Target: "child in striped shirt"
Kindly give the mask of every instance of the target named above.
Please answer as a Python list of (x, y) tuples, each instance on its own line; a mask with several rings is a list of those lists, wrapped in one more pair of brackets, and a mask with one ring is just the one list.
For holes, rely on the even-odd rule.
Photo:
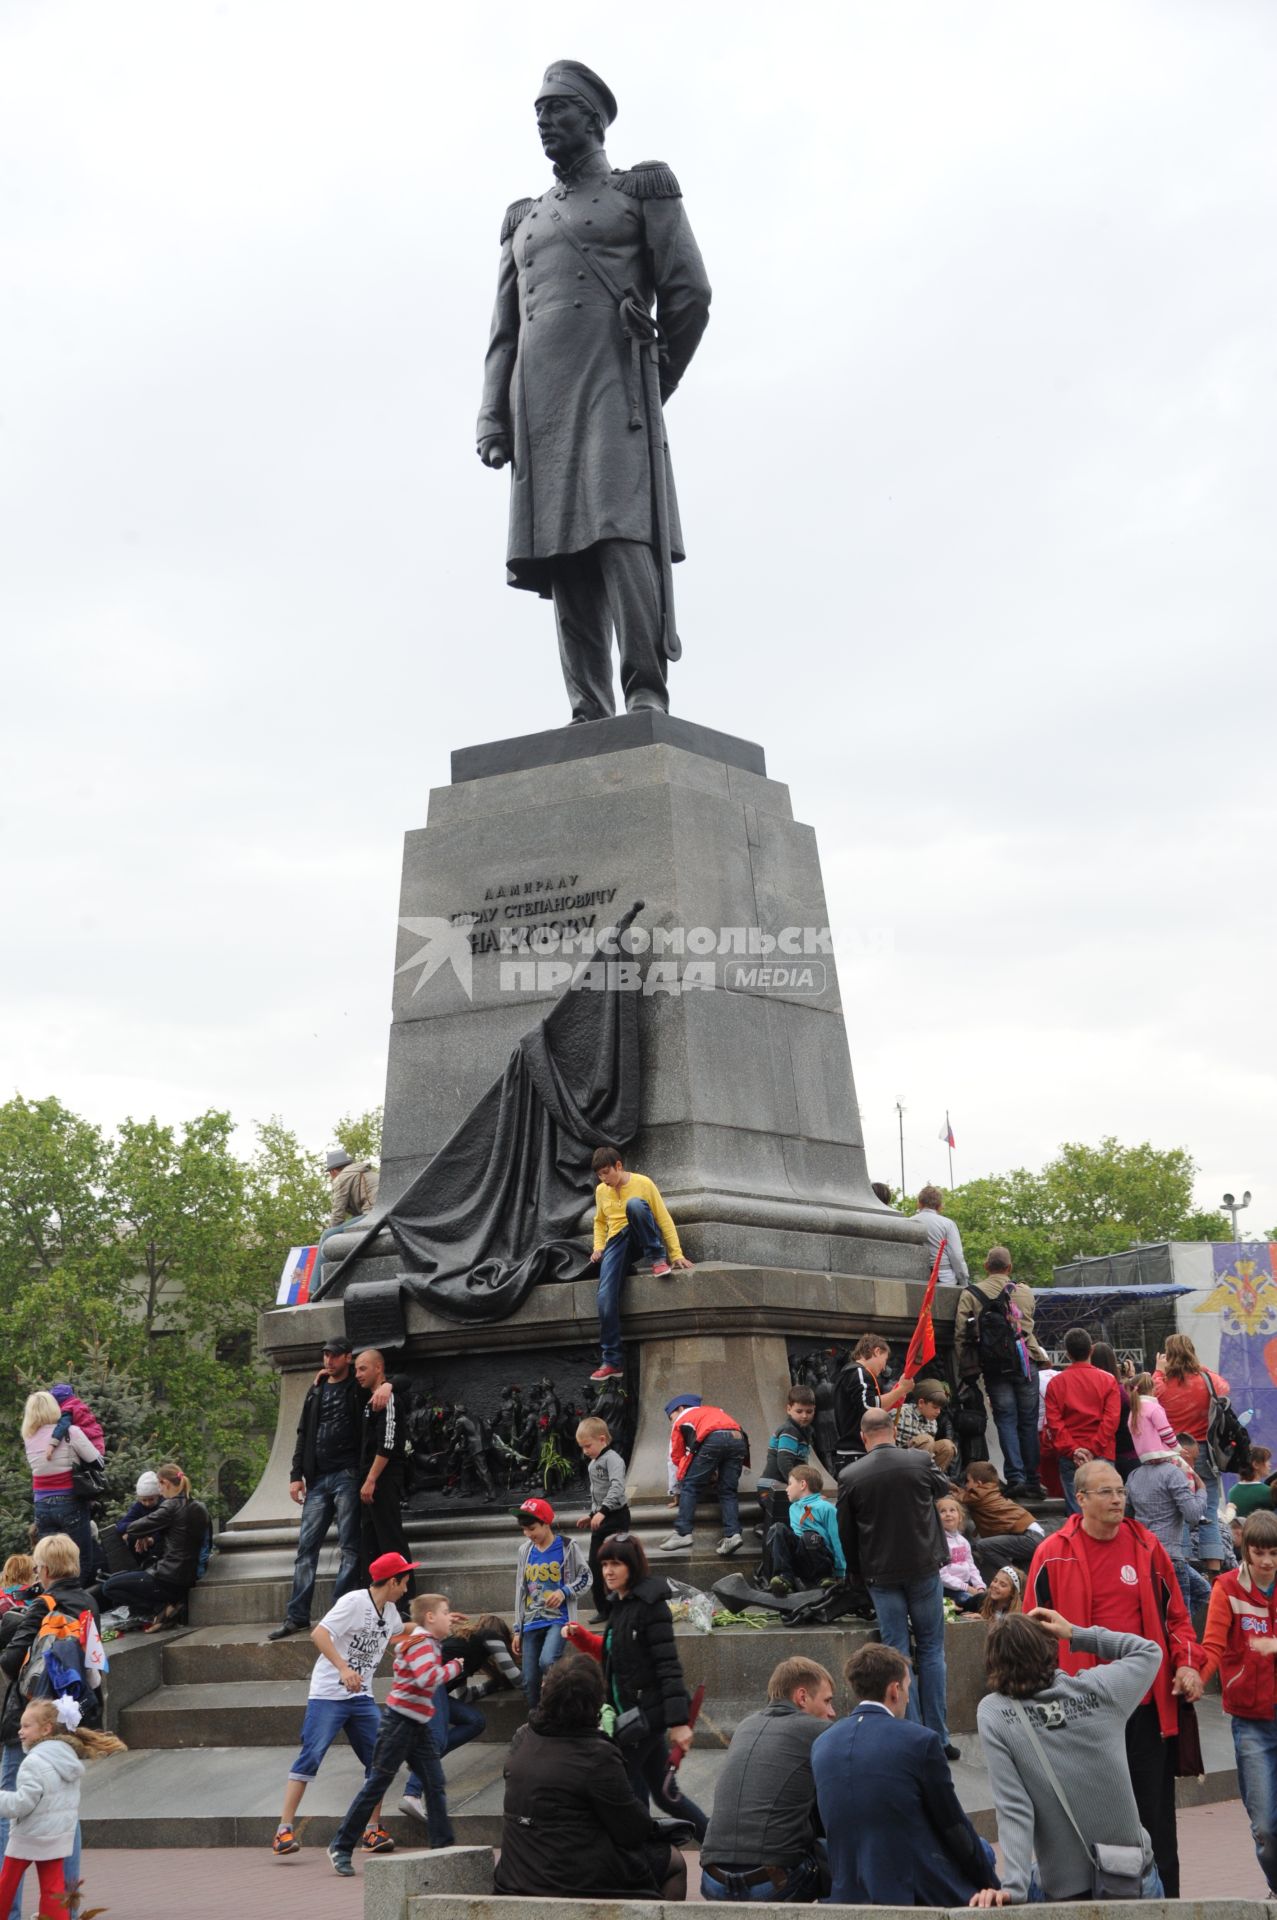
[(396, 1641), (392, 1683), (366, 1779), (327, 1850), (336, 1873), (353, 1876), (352, 1851), (370, 1812), (383, 1796), (405, 1762), (422, 1784), (431, 1847), (435, 1849), (456, 1844), (448, 1813), (440, 1753), (432, 1734), (436, 1690), (456, 1679), (463, 1669), (462, 1660), (443, 1660), (440, 1643), (450, 1630), (454, 1619), (445, 1595), (431, 1594), (417, 1596), (410, 1605), (411, 1624)]

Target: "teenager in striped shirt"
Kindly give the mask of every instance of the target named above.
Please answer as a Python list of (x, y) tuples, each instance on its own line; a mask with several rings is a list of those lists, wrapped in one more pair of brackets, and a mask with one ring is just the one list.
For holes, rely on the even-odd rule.
[(421, 1782), (431, 1847), (435, 1849), (456, 1844), (448, 1812), (440, 1752), (432, 1733), (436, 1690), (456, 1679), (463, 1669), (462, 1660), (444, 1661), (440, 1643), (454, 1622), (446, 1596), (430, 1594), (414, 1598), (410, 1611), (411, 1624), (397, 1640), (391, 1686), (366, 1779), (327, 1850), (336, 1873), (353, 1876), (352, 1851), (370, 1810), (379, 1802), (405, 1762)]

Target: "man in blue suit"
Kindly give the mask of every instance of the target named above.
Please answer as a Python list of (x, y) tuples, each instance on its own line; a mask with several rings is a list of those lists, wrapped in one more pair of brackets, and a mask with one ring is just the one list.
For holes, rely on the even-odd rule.
[(906, 1716), (911, 1677), (909, 1662), (886, 1644), (868, 1643), (849, 1659), (844, 1672), (858, 1703), (851, 1714), (828, 1729), (812, 1747), (811, 1762), (832, 1877), (831, 1904), (940, 1907), (967, 1906), (978, 1889), (999, 1887), (992, 1849), (977, 1835), (958, 1800), (939, 1736)]

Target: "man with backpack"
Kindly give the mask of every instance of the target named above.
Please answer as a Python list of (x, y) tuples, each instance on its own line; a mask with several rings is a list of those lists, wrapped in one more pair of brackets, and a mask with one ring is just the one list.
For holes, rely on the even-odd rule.
[(987, 1253), (984, 1278), (965, 1288), (959, 1299), (955, 1328), (960, 1373), (964, 1380), (982, 1379), (991, 1407), (1002, 1450), (1009, 1495), (1042, 1499), (1045, 1493), (1039, 1481), (1039, 1401), (1037, 1367), (1049, 1363), (1033, 1334), (1034, 1307), (1031, 1289), (1012, 1280), (1012, 1260), (1008, 1249), (997, 1245)]

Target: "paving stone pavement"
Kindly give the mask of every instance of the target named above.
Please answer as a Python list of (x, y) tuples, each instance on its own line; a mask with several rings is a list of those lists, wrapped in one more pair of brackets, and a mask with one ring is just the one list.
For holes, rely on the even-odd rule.
[[(363, 1906), (360, 1885), (336, 1878), (319, 1848), (306, 1849), (290, 1859), (276, 1861), (263, 1849), (217, 1847), (200, 1849), (101, 1849), (84, 1855), (86, 1903), (122, 1920), (174, 1920), (227, 1920), (228, 1913), (269, 1913), (272, 1920), (360, 1920)], [(1265, 1892), (1241, 1802), (1234, 1800), (1180, 1811), (1179, 1824), (1184, 1898), (1263, 1898)], [(27, 1894), (25, 1910), (29, 1916), (35, 1907), (34, 1889)]]

